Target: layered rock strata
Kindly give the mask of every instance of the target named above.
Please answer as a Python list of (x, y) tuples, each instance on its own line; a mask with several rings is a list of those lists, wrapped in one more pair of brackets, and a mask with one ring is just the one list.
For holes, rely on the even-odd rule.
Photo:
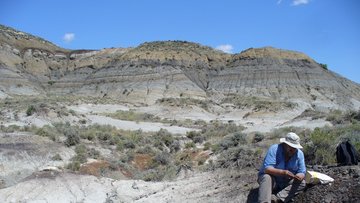
[(304, 54), (297, 52), (278, 49), (268, 47), (246, 50), (238, 54), (226, 54), (208, 47), (193, 43), (181, 41), (169, 41), (145, 43), (135, 48), (116, 48), (97, 50), (68, 50), (60, 48), (45, 40), (4, 26), (0, 26), (0, 92), (3, 97), (19, 94), (32, 95), (48, 93), (59, 94), (74, 94), (78, 95), (116, 98), (121, 101), (138, 102), (148, 104), (152, 104), (159, 99), (169, 97), (188, 97), (206, 99), (210, 99), (216, 102), (222, 102), (224, 98), (235, 95), (243, 97), (259, 97), (267, 99), (295, 102), (306, 102), (315, 107), (327, 108), (356, 109), (360, 106), (360, 85), (353, 82), (331, 71)]

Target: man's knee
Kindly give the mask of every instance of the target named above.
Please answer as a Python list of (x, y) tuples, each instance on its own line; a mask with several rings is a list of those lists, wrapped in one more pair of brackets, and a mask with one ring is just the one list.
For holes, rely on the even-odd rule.
[(259, 183), (260, 185), (260, 183), (269, 182), (271, 183), (272, 179), (272, 177), (268, 174), (262, 174), (264, 175), (260, 176), (258, 181)]

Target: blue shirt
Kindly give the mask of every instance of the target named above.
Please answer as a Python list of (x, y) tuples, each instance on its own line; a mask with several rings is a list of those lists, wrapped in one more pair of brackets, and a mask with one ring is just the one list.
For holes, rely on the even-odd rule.
[[(265, 157), (261, 169), (260, 167), (259, 176), (264, 174), (265, 169), (269, 167), (273, 167), (279, 169), (288, 170), (294, 174), (301, 173), (305, 174), (306, 170), (304, 156), (303, 152), (299, 149), (297, 149), (294, 155), (290, 158), (288, 162), (285, 162), (285, 155), (284, 148), (282, 144), (275, 144), (271, 146), (270, 147)], [(281, 185), (287, 181), (287, 178), (283, 176), (275, 176), (276, 182)]]

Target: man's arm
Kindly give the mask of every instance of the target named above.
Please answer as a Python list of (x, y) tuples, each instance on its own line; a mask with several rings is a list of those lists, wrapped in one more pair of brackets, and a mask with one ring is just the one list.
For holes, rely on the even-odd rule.
[(302, 181), (305, 177), (306, 169), (304, 155), (302, 151), (300, 150), (298, 150), (299, 162), (298, 161), (299, 165), (299, 169), (296, 174), (296, 177), (295, 178), (300, 181)]
[[(271, 166), (270, 166), (265, 169), (265, 173), (276, 176), (285, 176), (290, 178), (294, 178), (298, 179), (302, 177), (301, 174), (294, 175), (293, 173), (287, 170), (279, 169), (275, 168)], [(298, 175), (300, 176), (297, 176)]]

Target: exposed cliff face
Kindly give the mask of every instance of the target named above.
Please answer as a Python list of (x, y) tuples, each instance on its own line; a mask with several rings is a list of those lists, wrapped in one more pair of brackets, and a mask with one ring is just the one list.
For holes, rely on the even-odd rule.
[(273, 100), (302, 101), (309, 103), (316, 107), (323, 107), (355, 109), (360, 107), (360, 86), (326, 69), (307, 56), (301, 53), (268, 47), (257, 49), (249, 49), (234, 55), (222, 53), (211, 48), (193, 43), (178, 41), (157, 42), (145, 43), (138, 47), (125, 49), (119, 48), (96, 50), (81, 50), (73, 51), (60, 48), (44, 40), (0, 25), (0, 90), (2, 97), (14, 94), (22, 94), (67, 93), (79, 95), (87, 95), (103, 97), (113, 97), (123, 101), (147, 103), (153, 103), (158, 99), (165, 97), (187, 97), (210, 98), (219, 103), (226, 97), (235, 95), (247, 97), (251, 96), (269, 98)]

